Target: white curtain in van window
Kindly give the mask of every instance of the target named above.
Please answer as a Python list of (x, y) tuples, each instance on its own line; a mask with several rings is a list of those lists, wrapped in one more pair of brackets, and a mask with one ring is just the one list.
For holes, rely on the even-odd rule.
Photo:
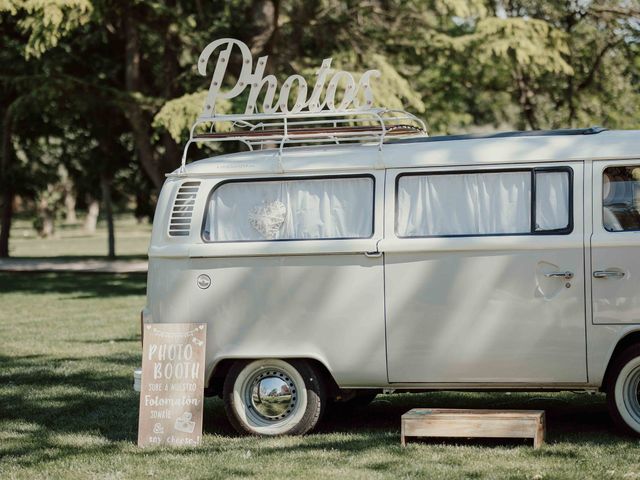
[(567, 227), (569, 222), (569, 176), (567, 172), (536, 172), (536, 230), (538, 231), (562, 229)]
[(211, 196), (204, 235), (209, 241), (247, 241), (340, 238), (367, 238), (372, 234), (373, 222), (373, 179), (368, 177), (270, 181), (230, 182), (218, 187)]
[(408, 175), (400, 177), (397, 196), (397, 235), (406, 237), (421, 236), (471, 235), (520, 233), (531, 232), (531, 172), (498, 172), (493, 173)]

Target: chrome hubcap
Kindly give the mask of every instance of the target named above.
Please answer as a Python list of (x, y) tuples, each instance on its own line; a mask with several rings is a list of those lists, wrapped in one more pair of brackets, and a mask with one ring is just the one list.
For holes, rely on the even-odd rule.
[(268, 422), (278, 422), (283, 420), (290, 416), (296, 409), (298, 402), (298, 396), (296, 386), (292, 379), (284, 372), (275, 368), (262, 371), (255, 375), (248, 383), (246, 394), (249, 398), (247, 398), (247, 404), (254, 414), (262, 420)]

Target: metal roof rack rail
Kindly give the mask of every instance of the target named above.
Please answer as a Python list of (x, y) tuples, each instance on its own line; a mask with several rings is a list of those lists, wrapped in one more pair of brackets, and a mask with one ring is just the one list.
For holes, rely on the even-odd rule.
[(188, 147), (194, 143), (221, 142), (235, 141), (246, 145), (249, 150), (268, 148), (277, 148), (281, 154), (286, 146), (310, 144), (376, 143), (380, 150), (386, 138), (427, 136), (426, 125), (422, 120), (410, 113), (398, 110), (374, 109), (286, 113), (272, 113), (201, 116), (192, 126), (189, 139), (185, 147), (182, 159), (182, 169), (186, 167)]
[(607, 128), (596, 126), (586, 128), (574, 128), (566, 129), (544, 130), (509, 131), (503, 132), (481, 133), (468, 134), (447, 135), (419, 138), (402, 138), (392, 143), (427, 143), (453, 141), (468, 140), (475, 140), (505, 138), (532, 137), (546, 137), (565, 136), (588, 135), (595, 135), (607, 131)]

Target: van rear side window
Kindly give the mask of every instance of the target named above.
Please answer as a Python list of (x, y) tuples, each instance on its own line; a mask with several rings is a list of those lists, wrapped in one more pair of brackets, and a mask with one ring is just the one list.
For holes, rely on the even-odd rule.
[(549, 170), (537, 169), (490, 172), (476, 172), (411, 174), (399, 176), (397, 184), (396, 221), (396, 234), (400, 237), (482, 236), (491, 235), (516, 235), (558, 233), (569, 233), (571, 221), (571, 180), (569, 170)]
[(636, 166), (608, 167), (603, 174), (603, 223), (606, 230), (611, 232), (632, 231), (640, 231), (640, 167)]
[(214, 188), (210, 196), (203, 231), (203, 239), (208, 242), (235, 242), (291, 240), (370, 238), (373, 233), (374, 207), (374, 178), (369, 176), (295, 178), (271, 180), (233, 181), (223, 183)]

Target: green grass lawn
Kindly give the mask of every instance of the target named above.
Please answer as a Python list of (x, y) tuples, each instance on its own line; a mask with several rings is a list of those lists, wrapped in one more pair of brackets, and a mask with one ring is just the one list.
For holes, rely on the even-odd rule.
[[(351, 415), (332, 413), (318, 432), (304, 437), (260, 438), (236, 436), (226, 422), (221, 401), (212, 398), (206, 401), (203, 445), (197, 448), (140, 450), (136, 447), (138, 398), (131, 388), (133, 368), (139, 364), (138, 313), (144, 302), (145, 275), (0, 274), (0, 478), (105, 478), (229, 478), (254, 477), (263, 479), (390, 478), (527, 478), (618, 479), (640, 478), (640, 441), (619, 436), (613, 429), (601, 395), (569, 394), (500, 394), (442, 393), (380, 396), (371, 406)], [(473, 441), (411, 443), (405, 450), (399, 446), (399, 418), (404, 411), (416, 407), (520, 408), (545, 409), (548, 415), (547, 444), (535, 452), (527, 442)]]
[[(12, 226), (10, 242), (10, 256), (15, 257), (97, 257), (107, 256), (107, 231), (105, 222), (99, 222), (95, 234), (86, 233), (81, 224), (66, 225), (61, 223), (56, 225), (56, 230), (53, 237), (44, 239), (39, 237), (33, 227), (32, 222), (20, 219), (15, 219)], [(115, 227), (116, 241), (116, 255), (121, 258), (146, 258), (151, 230), (151, 225), (147, 223), (138, 223), (133, 216), (123, 216), (116, 217)]]

